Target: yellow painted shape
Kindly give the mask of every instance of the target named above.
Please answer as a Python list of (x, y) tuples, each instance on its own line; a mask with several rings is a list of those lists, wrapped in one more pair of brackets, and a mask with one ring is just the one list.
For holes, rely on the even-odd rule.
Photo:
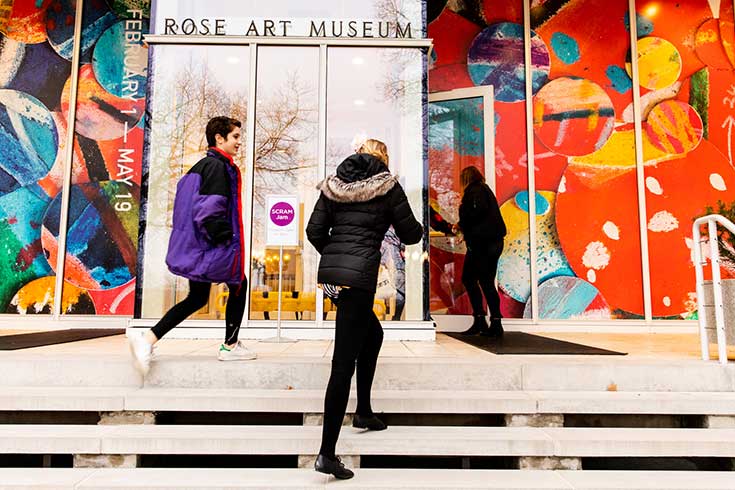
[(678, 78), (681, 72), (682, 65), (681, 58), (675, 46), (670, 42), (660, 38), (650, 37), (639, 39), (637, 44), (638, 50), (639, 78), (640, 85), (651, 90), (662, 89), (672, 85)]
[[(55, 276), (49, 276), (34, 280), (22, 287), (17, 294), (15, 303), (21, 311), (26, 311), (34, 305), (44, 305), (48, 304), (50, 308), (54, 308)], [(62, 300), (62, 312), (69, 311), (70, 307), (77, 303), (85, 290), (77, 287), (67, 282), (64, 282)]]

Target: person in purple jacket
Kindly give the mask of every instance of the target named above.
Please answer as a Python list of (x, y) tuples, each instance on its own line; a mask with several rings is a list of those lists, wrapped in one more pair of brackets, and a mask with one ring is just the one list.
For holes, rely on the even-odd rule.
[(227, 283), (229, 290), (226, 312), (226, 329), (225, 338), (219, 349), (218, 358), (223, 361), (256, 359), (256, 355), (237, 339), (244, 312), (247, 290), (241, 193), (242, 184), (240, 170), (233, 160), (241, 145), (241, 124), (238, 120), (221, 116), (210, 119), (206, 127), (206, 136), (209, 147), (206, 156), (193, 166), (178, 182), (173, 214), (173, 227), (169, 241), (166, 263), (171, 273), (189, 279), (189, 292), (186, 298), (171, 308), (153, 328), (140, 335), (130, 335), (129, 340), (136, 367), (145, 375), (149, 369), (153, 345), (178, 324), (208, 303), (212, 283)]

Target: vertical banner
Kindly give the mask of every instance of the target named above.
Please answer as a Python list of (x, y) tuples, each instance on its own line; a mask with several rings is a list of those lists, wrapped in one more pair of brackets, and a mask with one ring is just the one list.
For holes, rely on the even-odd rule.
[(266, 195), (266, 207), (268, 216), (266, 226), (266, 246), (297, 246), (299, 242), (299, 224), (298, 213), (299, 207), (298, 196), (294, 195)]

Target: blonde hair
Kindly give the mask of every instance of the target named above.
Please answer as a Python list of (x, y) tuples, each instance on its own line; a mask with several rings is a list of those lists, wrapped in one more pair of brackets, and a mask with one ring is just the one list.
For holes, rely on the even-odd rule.
[(387, 166), (389, 162), (389, 158), (388, 154), (387, 147), (384, 143), (378, 140), (374, 139), (367, 139), (360, 147), (357, 152), (369, 154), (383, 161)]
[(485, 179), (481, 172), (474, 166), (470, 166), (465, 168), (461, 171), (460, 178), (460, 183), (463, 194), (464, 190), (471, 184), (478, 181), (484, 183)]

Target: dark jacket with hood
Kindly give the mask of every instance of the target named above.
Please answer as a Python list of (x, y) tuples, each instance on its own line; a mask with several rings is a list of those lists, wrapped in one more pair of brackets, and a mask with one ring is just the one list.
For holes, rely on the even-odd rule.
[(470, 249), (477, 249), (503, 239), (507, 233), (506, 226), (503, 219), (495, 196), (487, 184), (481, 181), (476, 181), (469, 184), (465, 189), (459, 209), (459, 226), (464, 236), (465, 242)]
[(215, 148), (210, 148), (206, 156), (191, 168), (180, 180), (177, 187), (173, 213), (173, 227), (169, 242), (166, 263), (172, 273), (198, 282), (224, 282), (230, 284), (241, 284), (244, 279), (244, 240), (242, 220), (241, 187), (241, 177), (239, 169), (228, 154)]
[(339, 165), (335, 174), (322, 181), (317, 187), (321, 192), (306, 229), (308, 239), (321, 255), (318, 274), (318, 283), (354, 287), (375, 293), (381, 255), (381, 244), (388, 228), (392, 225), (399, 239), (406, 244), (417, 244), (423, 236), (422, 226), (413, 216), (404, 190), (382, 161), (368, 154), (353, 154)]

